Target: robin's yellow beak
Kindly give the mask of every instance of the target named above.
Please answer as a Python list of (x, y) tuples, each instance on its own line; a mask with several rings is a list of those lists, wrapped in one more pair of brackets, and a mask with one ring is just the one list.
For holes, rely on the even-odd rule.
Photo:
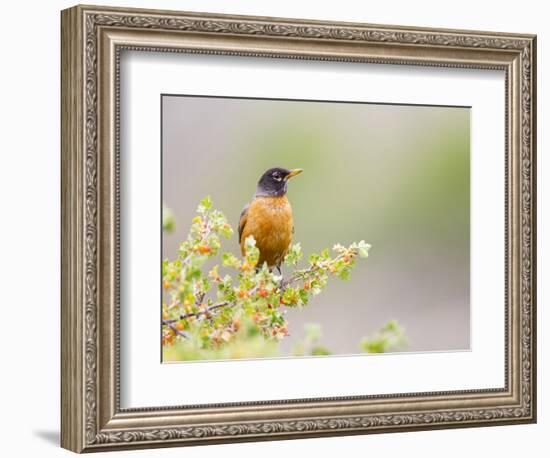
[(303, 172), (303, 169), (299, 168), (291, 170), (289, 174), (283, 179), (286, 181), (287, 181), (291, 178)]

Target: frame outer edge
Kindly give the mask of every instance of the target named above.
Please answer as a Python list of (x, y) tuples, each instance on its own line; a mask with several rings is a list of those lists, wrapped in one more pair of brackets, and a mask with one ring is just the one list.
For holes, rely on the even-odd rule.
[[(523, 309), (526, 316), (520, 334), (524, 340), (521, 380), (526, 380), (520, 405), (486, 410), (468, 410), (453, 412), (420, 412), (416, 414), (391, 415), (386, 420), (375, 417), (363, 424), (362, 417), (301, 419), (296, 421), (277, 419), (269, 423), (258, 421), (233, 424), (225, 422), (211, 425), (174, 426), (170, 428), (137, 428), (111, 431), (102, 429), (109, 409), (101, 412), (105, 391), (105, 373), (101, 367), (101, 332), (110, 332), (110, 327), (102, 328), (97, 319), (102, 317), (100, 304), (105, 292), (97, 282), (102, 280), (101, 262), (105, 253), (98, 236), (106, 235), (101, 221), (106, 215), (100, 204), (106, 197), (97, 181), (106, 165), (98, 154), (101, 149), (98, 131), (105, 126), (98, 117), (103, 107), (98, 97), (98, 58), (95, 39), (96, 27), (172, 31), (209, 35), (218, 34), (225, 39), (255, 35), (254, 26), (268, 27), (263, 35), (270, 39), (308, 39), (312, 42), (339, 43), (349, 38), (356, 43), (371, 41), (367, 24), (357, 24), (353, 37), (342, 37), (332, 29), (352, 25), (319, 21), (265, 18), (103, 7), (77, 6), (62, 12), (62, 41), (61, 165), (62, 233), (61, 254), (62, 346), (61, 350), (62, 402), (61, 446), (76, 452), (167, 446), (331, 436), (340, 435), (533, 422), (536, 418), (536, 238), (536, 170), (535, 166), (536, 142), (536, 36), (468, 31), (448, 31), (410, 27), (376, 26), (386, 34), (382, 37), (374, 36), (374, 41), (388, 41), (422, 47), (428, 45), (436, 49), (490, 49), (501, 54), (524, 53), (519, 70), (527, 89), (519, 92), (524, 98), (512, 114), (526, 120), (521, 141), (526, 151), (521, 169), (526, 189), (519, 194), (527, 199), (522, 215), (526, 218), (523, 226), (526, 243), (521, 249), (527, 256), (523, 284), (525, 291)], [(243, 31), (234, 20), (247, 26)]]
[(84, 339), (85, 314), (83, 297), (84, 273), (84, 248), (83, 243), (84, 221), (83, 214), (84, 206), (83, 185), (85, 164), (83, 139), (84, 131), (84, 104), (83, 49), (79, 46), (82, 42), (82, 15), (80, 6), (61, 11), (61, 193), (61, 386), (61, 425), (60, 446), (77, 453), (85, 449), (85, 418)]

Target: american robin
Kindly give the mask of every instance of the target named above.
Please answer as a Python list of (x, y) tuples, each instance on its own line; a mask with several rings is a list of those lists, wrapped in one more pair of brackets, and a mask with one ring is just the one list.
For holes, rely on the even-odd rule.
[(301, 173), (303, 169), (288, 170), (283, 168), (271, 168), (262, 175), (257, 185), (255, 196), (251, 202), (245, 206), (240, 215), (239, 228), (239, 241), (243, 257), (245, 253), (245, 241), (248, 236), (253, 235), (260, 253), (258, 265), (260, 268), (265, 261), (270, 269), (275, 267), (280, 271), (280, 266), (290, 246), (294, 230), (292, 209), (286, 195), (289, 179)]

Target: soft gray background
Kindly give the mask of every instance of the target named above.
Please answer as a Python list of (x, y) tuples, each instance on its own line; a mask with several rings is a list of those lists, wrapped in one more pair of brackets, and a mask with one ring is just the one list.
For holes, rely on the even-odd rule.
[[(163, 257), (174, 258), (179, 241), (184, 240), (197, 203), (204, 196), (211, 194), (215, 207), (224, 211), (235, 229), (243, 205), (252, 197), (259, 176), (269, 167), (304, 168), (306, 172), (289, 182), (289, 196), (294, 212), (296, 230), (294, 240), (302, 243), (304, 253), (317, 252), (338, 242), (345, 244), (362, 239), (372, 244), (371, 256), (365, 261), (361, 260), (349, 281), (332, 280), (327, 289), (304, 309), (288, 311), (291, 337), (283, 340), (282, 354), (289, 354), (295, 340), (303, 337), (303, 323), (321, 323), (323, 330), (323, 343), (336, 353), (356, 353), (361, 336), (370, 335), (389, 319), (396, 319), (405, 329), (410, 351), (455, 350), (469, 348), (469, 136), (470, 109), (464, 108), (434, 107), (169, 96), (163, 96), (163, 200), (175, 213), (178, 228), (174, 234), (164, 236)], [(238, 253), (237, 236), (225, 244), (225, 250)]]

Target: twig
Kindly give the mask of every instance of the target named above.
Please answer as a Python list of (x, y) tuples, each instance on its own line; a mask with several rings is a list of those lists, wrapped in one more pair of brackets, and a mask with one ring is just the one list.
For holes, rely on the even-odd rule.
[(281, 293), (285, 293), (284, 292), (288, 286), (296, 282), (317, 270), (321, 270), (321, 266), (317, 264), (312, 264), (309, 268), (296, 271), (286, 280), (282, 279), (280, 285)]
[[(207, 307), (203, 310), (196, 312), (191, 312), (180, 315), (174, 319), (163, 320), (163, 324), (168, 325), (172, 324), (178, 321), (186, 319), (192, 317), (196, 317), (198, 318), (203, 315), (207, 315), (211, 312), (217, 309), (225, 307), (234, 307), (238, 304), (235, 302), (224, 301)], [(255, 286), (248, 291), (249, 296), (254, 294), (258, 288), (258, 286)]]
[(223, 307), (230, 306), (232, 307), (236, 305), (236, 303), (232, 303), (227, 301), (223, 301), (225, 302), (218, 303), (204, 309), (198, 312), (192, 312), (180, 315), (176, 319), (163, 320), (163, 324), (169, 325), (178, 321), (186, 319), (192, 317), (198, 317), (202, 315), (207, 315), (212, 311)]
[(172, 331), (181, 336), (185, 338), (189, 338), (190, 336), (188, 332), (179, 330), (173, 325), (172, 320), (162, 320), (163, 324), (169, 327)]
[[(315, 272), (324, 268), (323, 261), (315, 264), (311, 264), (309, 268), (296, 271), (286, 280), (282, 279), (280, 284), (281, 294), (283, 294), (288, 286), (302, 279)], [(343, 253), (338, 255), (330, 261), (334, 263), (345, 256)]]

